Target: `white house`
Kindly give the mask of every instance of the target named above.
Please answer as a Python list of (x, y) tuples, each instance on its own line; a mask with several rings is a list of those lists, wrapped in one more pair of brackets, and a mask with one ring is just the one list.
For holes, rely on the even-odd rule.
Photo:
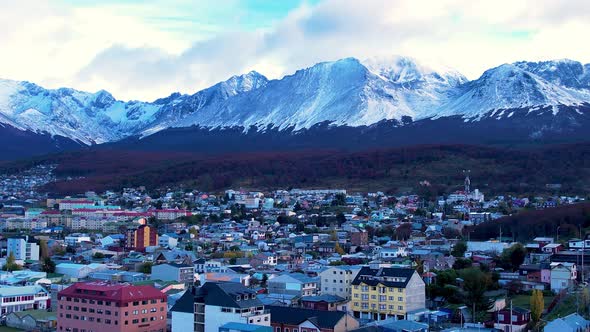
[(13, 312), (17, 312), (26, 310), (43, 309), (48, 309), (50, 306), (50, 301), (51, 295), (46, 289), (38, 285), (31, 286), (0, 287), (0, 310), (1, 314), (5, 314)]
[(151, 273), (151, 280), (176, 281), (184, 283), (193, 283), (195, 278), (195, 269), (193, 265), (182, 264), (172, 263), (164, 263), (166, 264), (153, 265)]
[(218, 332), (220, 327), (227, 323), (232, 322), (266, 326), (270, 326), (271, 320), (270, 314), (264, 307), (263, 303), (257, 299), (257, 293), (238, 283), (224, 282), (207, 282), (202, 287), (189, 289), (175, 304), (171, 309), (172, 325), (172, 332), (202, 331), (207, 332)]
[(577, 267), (575, 263), (561, 262), (554, 262), (550, 264), (551, 273), (550, 271), (551, 279), (551, 290), (556, 293), (562, 290), (571, 289), (574, 285), (575, 281), (577, 277)]
[(89, 274), (93, 272), (103, 271), (108, 269), (107, 265), (103, 264), (93, 263), (87, 265), (83, 264), (65, 263), (61, 263), (56, 266), (56, 273), (63, 274), (72, 278), (80, 279), (88, 277)]
[(85, 234), (74, 233), (69, 235), (64, 238), (65, 243), (70, 246), (75, 246), (82, 242), (90, 242), (91, 240), (90, 236), (89, 236)]
[(178, 243), (178, 239), (175, 237), (171, 236), (167, 234), (164, 234), (158, 238), (158, 243), (160, 247), (162, 247), (172, 249), (177, 247)]

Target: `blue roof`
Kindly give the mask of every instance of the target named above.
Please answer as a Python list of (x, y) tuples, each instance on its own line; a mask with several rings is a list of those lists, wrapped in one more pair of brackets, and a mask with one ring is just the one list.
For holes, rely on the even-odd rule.
[(263, 326), (259, 325), (249, 324), (234, 322), (230, 322), (221, 326), (220, 329), (225, 329), (243, 331), (253, 332), (260, 331), (266, 331), (271, 332), (273, 327), (269, 326)]

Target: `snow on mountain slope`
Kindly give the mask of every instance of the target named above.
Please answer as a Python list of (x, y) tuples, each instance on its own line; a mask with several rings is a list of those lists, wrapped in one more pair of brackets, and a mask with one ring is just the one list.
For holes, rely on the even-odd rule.
[(584, 66), (579, 62), (567, 59), (561, 59), (561, 60), (534, 62), (527, 62), (523, 61), (515, 63), (514, 65), (524, 70), (534, 74), (554, 84), (573, 89), (590, 89), (590, 74), (588, 65)]
[(49, 90), (28, 82), (0, 80), (0, 126), (8, 126), (28, 131), (66, 137), (88, 145), (119, 140), (134, 135), (145, 137), (168, 128), (198, 126), (211, 129), (216, 128), (239, 127), (263, 131), (268, 128), (302, 130), (321, 123), (328, 123), (335, 126), (368, 126), (384, 120), (403, 120), (407, 117), (417, 120), (458, 115), (475, 121), (498, 110), (515, 110), (505, 114), (550, 108), (557, 114), (562, 106), (590, 105), (590, 65), (568, 60), (506, 64), (488, 70), (478, 79), (470, 81), (456, 71), (445, 67), (425, 65), (411, 58), (394, 56), (367, 59), (362, 61), (352, 58), (320, 63), (279, 79), (271, 80), (256, 72), (236, 76), (191, 95), (175, 93), (150, 103), (137, 101), (121, 102), (105, 91), (90, 93), (65, 88)]
[(457, 71), (445, 66), (437, 66), (436, 68), (419, 62), (413, 58), (394, 55), (395, 56), (379, 57), (369, 58), (362, 62), (370, 71), (378, 75), (389, 82), (394, 83), (411, 85), (420, 84), (429, 84), (436, 85), (441, 84), (447, 86), (455, 86), (467, 82), (467, 78)]
[(6, 80), (0, 80), (0, 121), (18, 129), (67, 137), (85, 144), (101, 143), (121, 139), (149, 120), (159, 108), (159, 106), (141, 102), (124, 102), (115, 100), (112, 95), (105, 91), (90, 93), (64, 88), (53, 90), (48, 90), (31, 83)]
[(166, 98), (156, 100), (154, 104), (161, 105), (160, 109), (153, 117), (149, 125), (142, 130), (142, 135), (149, 135), (174, 125), (180, 126), (193, 124), (187, 118), (193, 115), (200, 117), (201, 109), (206, 108), (214, 109), (221, 103), (231, 97), (254, 90), (261, 88), (267, 85), (268, 79), (264, 76), (254, 71), (247, 74), (238, 76), (234, 76), (227, 80), (200, 91), (192, 95), (182, 95), (179, 93), (175, 93)]
[[(491, 111), (503, 109), (524, 109), (541, 106), (553, 106), (556, 113), (559, 105), (581, 105), (590, 101), (590, 90), (574, 89), (564, 85), (556, 84), (570, 78), (570, 76), (564, 73), (562, 78), (549, 72), (541, 70), (536, 64), (522, 63), (506, 64), (486, 71), (479, 79), (464, 84), (458, 87), (451, 101), (430, 114), (435, 117), (440, 117), (456, 115), (462, 115), (463, 117), (476, 119)], [(546, 79), (531, 72), (535, 70), (552, 81)]]
[[(447, 101), (448, 91), (464, 81), (464, 77), (456, 72), (448, 71), (439, 73), (408, 58), (394, 57), (388, 59), (368, 59), (365, 65), (353, 57), (332, 62), (319, 63), (278, 80), (274, 80), (262, 87), (237, 96), (224, 99), (222, 103), (206, 105), (184, 117), (178, 117), (165, 123), (173, 127), (183, 127), (194, 125), (213, 128), (239, 126), (246, 128), (253, 126), (260, 128), (270, 127), (283, 129), (290, 128), (297, 130), (308, 128), (319, 123), (328, 122), (334, 125), (347, 125), (352, 126), (369, 125), (387, 119), (401, 119), (404, 115), (420, 119), (422, 110), (434, 108)], [(144, 135), (151, 134), (164, 128), (161, 123), (144, 130)]]

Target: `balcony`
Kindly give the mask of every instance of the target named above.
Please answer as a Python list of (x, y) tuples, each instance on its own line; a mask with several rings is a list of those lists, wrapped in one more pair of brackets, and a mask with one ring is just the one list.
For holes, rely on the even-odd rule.
[(265, 309), (263, 310), (259, 310), (249, 311), (241, 313), (241, 317), (245, 317), (247, 318), (251, 317), (264, 315), (266, 314), (270, 314), (270, 310), (269, 309)]

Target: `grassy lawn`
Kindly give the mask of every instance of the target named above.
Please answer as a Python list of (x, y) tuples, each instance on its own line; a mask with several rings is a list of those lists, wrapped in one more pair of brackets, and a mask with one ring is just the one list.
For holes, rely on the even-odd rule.
[[(513, 304), (513, 306), (521, 307), (522, 308), (529, 309), (530, 311), (530, 295), (519, 295), (515, 296), (511, 299)], [(554, 296), (544, 296), (544, 307), (545, 309), (549, 307), (554, 298)], [(507, 301), (506, 305), (509, 306), (511, 302)]]
[[(556, 306), (551, 313), (544, 317), (545, 320), (550, 321), (559, 317), (563, 317), (576, 312), (577, 308), (577, 304), (576, 295), (569, 295)], [(580, 314), (585, 316), (583, 311), (585, 310), (581, 307), (580, 310)]]
[(5, 326), (0, 326), (0, 332), (12, 332), (23, 331), (25, 330), (21, 330), (13, 328), (12, 328)]

